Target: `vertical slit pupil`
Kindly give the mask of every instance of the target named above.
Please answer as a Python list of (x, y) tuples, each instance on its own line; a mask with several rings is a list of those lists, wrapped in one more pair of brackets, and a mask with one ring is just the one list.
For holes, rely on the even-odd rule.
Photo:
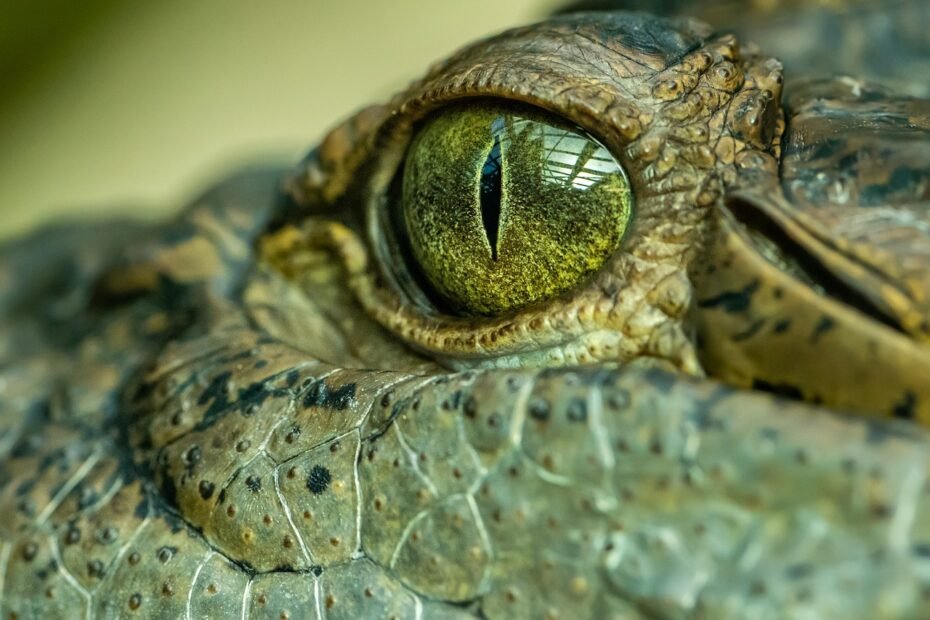
[(492, 258), (495, 262), (498, 257), (498, 245), (501, 211), (502, 189), (502, 167), (500, 137), (495, 136), (493, 145), (487, 156), (481, 171), (480, 186), (480, 203), (483, 226), (492, 252)]

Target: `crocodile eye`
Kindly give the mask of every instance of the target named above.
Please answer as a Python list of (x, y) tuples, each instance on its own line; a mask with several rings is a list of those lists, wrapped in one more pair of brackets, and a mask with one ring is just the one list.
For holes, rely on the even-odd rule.
[(540, 111), (512, 105), (473, 103), (444, 108), (422, 124), (410, 147), (403, 170), (401, 200), (402, 227), (417, 268), (439, 299), (456, 313), (489, 316), (540, 301), (574, 287), (586, 275), (598, 269), (617, 248), (631, 219), (632, 197), (628, 177), (609, 151), (580, 129)]

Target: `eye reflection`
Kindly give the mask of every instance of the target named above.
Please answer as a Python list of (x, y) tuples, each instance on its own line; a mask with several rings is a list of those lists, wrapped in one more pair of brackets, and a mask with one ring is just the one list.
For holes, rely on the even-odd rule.
[(424, 275), (431, 291), (446, 305), (460, 313), (490, 315), (524, 306), (572, 288), (587, 274), (599, 268), (620, 243), (632, 212), (632, 196), (626, 175), (609, 151), (580, 129), (535, 109), (500, 104), (462, 105), (444, 109), (425, 122), (411, 144), (404, 170), (400, 209), (415, 268)]
[(586, 137), (566, 129), (548, 126), (525, 119), (520, 119), (513, 122), (514, 131), (519, 134), (525, 134), (527, 142), (535, 143), (543, 154), (541, 161), (541, 178), (543, 182), (580, 190), (586, 190), (603, 181), (617, 170), (617, 164), (614, 158), (605, 148)]

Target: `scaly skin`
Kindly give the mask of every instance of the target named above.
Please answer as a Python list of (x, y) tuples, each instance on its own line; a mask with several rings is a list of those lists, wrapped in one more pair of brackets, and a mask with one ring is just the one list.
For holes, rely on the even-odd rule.
[[(207, 193), (170, 224), (152, 229), (118, 224), (50, 231), (6, 247), (0, 255), (0, 507), (0, 611), (4, 617), (535, 618), (918, 618), (930, 616), (930, 437), (916, 422), (875, 418), (890, 415), (928, 422), (928, 244), (926, 210), (930, 148), (927, 105), (848, 79), (794, 85), (783, 108), (780, 63), (698, 22), (620, 13), (563, 17), (480, 42), (444, 62), (389, 103), (366, 109), (332, 132), (296, 171), (273, 169), (240, 173)], [(480, 95), (535, 104), (586, 128), (617, 156), (630, 177), (637, 200), (634, 227), (601, 272), (566, 295), (497, 319), (450, 318), (409, 300), (391, 265), (398, 259), (382, 226), (383, 198), (417, 120), (447, 102)]]

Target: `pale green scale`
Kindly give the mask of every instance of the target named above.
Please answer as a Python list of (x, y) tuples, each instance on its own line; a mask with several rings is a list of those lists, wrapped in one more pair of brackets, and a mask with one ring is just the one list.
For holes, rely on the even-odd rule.
[(410, 146), (403, 177), (402, 209), (413, 258), (441, 302), (460, 313), (487, 315), (513, 310), (574, 288), (585, 276), (597, 270), (619, 246), (631, 218), (633, 203), (629, 179), (610, 152), (581, 129), (535, 109), (505, 104), (471, 103), (446, 108), (426, 121)]

